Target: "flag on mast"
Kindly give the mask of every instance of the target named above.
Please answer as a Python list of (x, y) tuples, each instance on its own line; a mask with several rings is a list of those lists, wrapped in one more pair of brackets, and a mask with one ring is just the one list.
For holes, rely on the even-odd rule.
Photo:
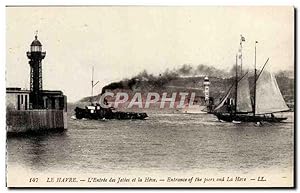
[(241, 34), (241, 41), (245, 41), (245, 36), (244, 38)]

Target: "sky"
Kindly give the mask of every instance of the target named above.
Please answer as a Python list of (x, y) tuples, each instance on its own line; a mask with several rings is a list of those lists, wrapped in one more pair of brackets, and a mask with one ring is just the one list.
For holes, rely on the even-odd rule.
[(266, 59), (270, 58), (268, 66), (272, 71), (287, 70), (294, 70), (294, 12), (293, 7), (177, 7), (102, 6), (93, 7), (6, 7), (6, 87), (19, 87), (29, 89), (30, 83), (29, 75), (30, 69), (26, 55), (34, 38), (36, 30), (38, 30), (38, 38), (41, 42), (46, 55), (42, 65), (43, 73), (43, 89), (52, 90), (62, 90), (67, 96), (69, 102), (74, 102), (91, 94), (91, 81), (92, 65), (95, 69), (94, 80), (99, 82), (94, 89), (94, 94), (100, 93), (102, 87), (113, 81), (129, 78), (144, 70), (150, 73), (158, 74), (166, 70), (179, 68), (183, 64), (189, 64), (193, 66), (203, 64), (227, 71), (235, 64), (235, 56), (238, 52), (241, 33), (245, 38), (243, 45), (243, 68), (253, 68), (254, 60), (254, 45), (257, 40), (257, 65), (262, 66)]

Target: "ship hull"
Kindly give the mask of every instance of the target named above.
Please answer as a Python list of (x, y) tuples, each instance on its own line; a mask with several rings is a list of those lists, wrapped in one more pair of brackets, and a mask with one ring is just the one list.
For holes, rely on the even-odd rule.
[(228, 122), (279, 122), (283, 121), (287, 119), (287, 117), (275, 117), (269, 116), (271, 117), (263, 116), (259, 116), (257, 115), (255, 116), (247, 114), (235, 114), (237, 115), (226, 113), (214, 113), (216, 117), (220, 120)]
[(124, 112), (116, 111), (115, 112), (105, 109), (103, 109), (92, 112), (88, 109), (85, 109), (77, 107), (75, 109), (75, 113), (76, 119), (84, 119), (82, 118), (89, 119), (97, 120), (102, 119), (113, 119), (124, 120), (137, 119), (142, 120), (147, 118), (149, 116), (145, 113), (128, 112)]

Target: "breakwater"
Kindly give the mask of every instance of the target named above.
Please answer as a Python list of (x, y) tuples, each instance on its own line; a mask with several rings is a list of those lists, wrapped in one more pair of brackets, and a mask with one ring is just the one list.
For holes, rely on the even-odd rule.
[(9, 133), (13, 133), (36, 132), (44, 131), (59, 130), (63, 130), (67, 128), (67, 114), (68, 113), (63, 110), (54, 110), (43, 109), (39, 110), (23, 110), (25, 111), (19, 110), (8, 110), (6, 116), (7, 126), (7, 132)]

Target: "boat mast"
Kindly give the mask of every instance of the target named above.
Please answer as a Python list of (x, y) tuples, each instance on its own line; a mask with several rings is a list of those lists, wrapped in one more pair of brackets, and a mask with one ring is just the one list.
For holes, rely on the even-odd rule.
[(242, 42), (246, 40), (245, 39), (241, 34), (240, 37), (241, 35), (240, 44), (240, 53), (241, 67), (241, 74), (243, 74), (242, 67), (243, 62), (242, 49)]
[(238, 82), (238, 70), (237, 59), (238, 57), (236, 53), (236, 70), (235, 85), (235, 114), (237, 111), (237, 96)]
[(257, 77), (256, 62), (256, 46), (258, 42), (259, 41), (255, 41), (255, 52), (254, 67), (254, 99), (253, 97), (254, 101), (253, 114), (253, 116), (255, 116), (256, 106), (256, 83)]
[(92, 74), (91, 87), (91, 94), (90, 101), (92, 105), (93, 95), (93, 89), (99, 81), (97, 81), (94, 85), (94, 79), (93, 81), (94, 77), (94, 66), (92, 66)]
[(94, 80), (93, 82), (94, 74), (94, 66), (92, 66), (92, 74), (91, 87), (91, 103), (93, 99), (92, 100), (93, 96), (93, 84)]

